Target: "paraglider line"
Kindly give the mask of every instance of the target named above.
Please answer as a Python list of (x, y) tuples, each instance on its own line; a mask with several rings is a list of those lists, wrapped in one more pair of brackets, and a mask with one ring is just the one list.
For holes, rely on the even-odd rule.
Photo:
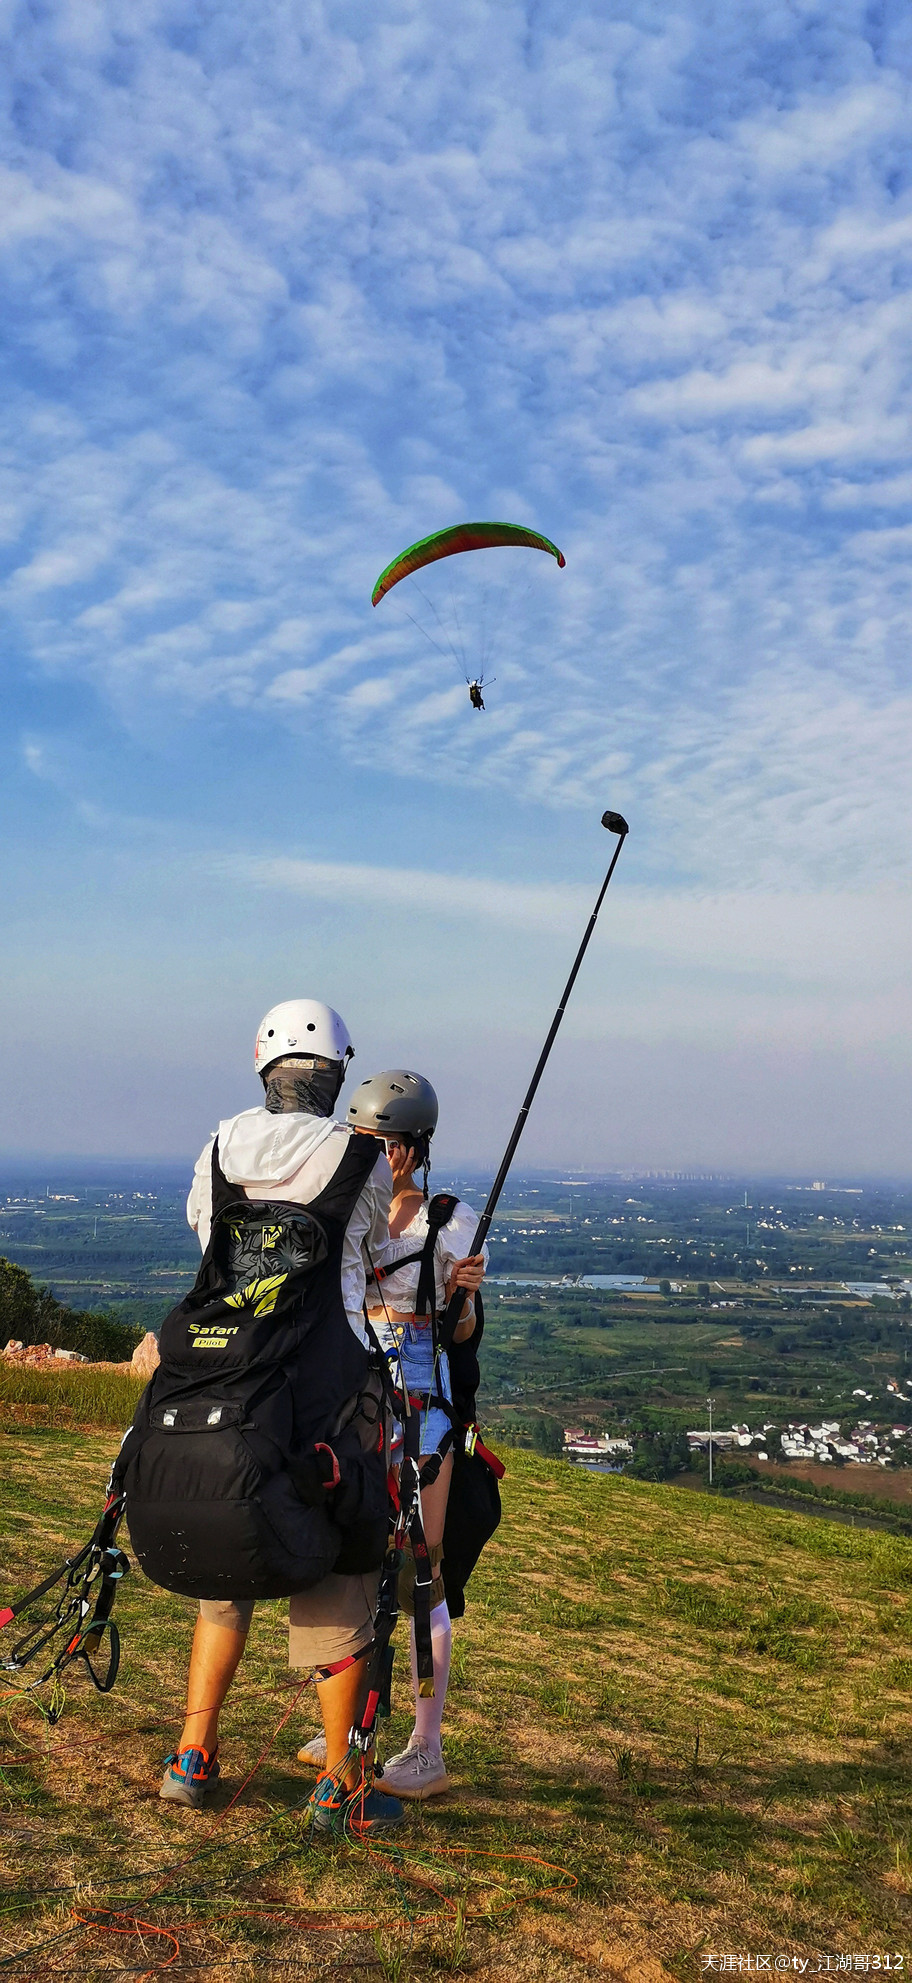
[(450, 658), (446, 651), (407, 609), (403, 608), (407, 617), (416, 628), (441, 655), (446, 659)]
[[(466, 667), (465, 650), (458, 610), (455, 591), (455, 587), (451, 586), (451, 611), (456, 625), (462, 666), (465, 673)], [(466, 672), (466, 682), (470, 680)]]
[(464, 668), (464, 662), (455, 648), (437, 608), (433, 601), (424, 594), (414, 577), (410, 574), (410, 582), (434, 615), (444, 639), (447, 643), (454, 659)]

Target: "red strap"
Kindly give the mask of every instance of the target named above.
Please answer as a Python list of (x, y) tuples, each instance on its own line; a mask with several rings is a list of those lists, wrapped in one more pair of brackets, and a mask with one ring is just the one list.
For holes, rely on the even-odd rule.
[(9, 1608), (5, 1608), (0, 1613), (0, 1630), (13, 1620), (15, 1614), (13, 1610)]
[(373, 1643), (372, 1639), (363, 1647), (356, 1652), (330, 1665), (322, 1665), (316, 1668), (315, 1671), (319, 1679), (328, 1679), (348, 1669), (357, 1663), (371, 1652)]
[(340, 1485), (341, 1475), (338, 1460), (333, 1449), (327, 1444), (323, 1442), (316, 1442), (314, 1448), (314, 1452), (324, 1452), (329, 1454), (332, 1461), (333, 1471), (331, 1479), (324, 1484), (328, 1492)]
[(474, 1450), (488, 1466), (498, 1480), (505, 1476), (506, 1468), (503, 1462), (489, 1449), (483, 1443), (480, 1439), (476, 1439)]

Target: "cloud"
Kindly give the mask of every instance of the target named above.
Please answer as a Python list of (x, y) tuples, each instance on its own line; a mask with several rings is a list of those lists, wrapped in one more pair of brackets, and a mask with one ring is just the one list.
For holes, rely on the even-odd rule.
[[(27, 730), (52, 731), (81, 696), (130, 740), (209, 725), (244, 845), (267, 845), (274, 725), (318, 754), (340, 790), (383, 767), (389, 790), (369, 851), (397, 828), (397, 794), (454, 795), (503, 826), (519, 806), (544, 866), (572, 814), (611, 802), (631, 817), (638, 884), (652, 891), (670, 942), (674, 902), (794, 899), (859, 902), (867, 885), (882, 905), (907, 872), (910, 675), (912, 184), (905, 14), (890, 0), (873, 22), (857, 0), (823, 10), (771, 0), (729, 9), (510, 5), (247, 6), (239, 15), (139, 0), (126, 23), (106, 6), (60, 4), (21, 15), (0, 72), (0, 247), (8, 354), (0, 412), (0, 593), (8, 625), (5, 684)], [(509, 597), (468, 625), (464, 594), (446, 634), (412, 594), (369, 607), (371, 583), (397, 548), (462, 514), (535, 521), (566, 551), (563, 573), (503, 553)], [(566, 902), (509, 890), (493, 871), (487, 897), (512, 928), (568, 930)], [(314, 835), (302, 794), (302, 837), (324, 855), (325, 885), (361, 902), (347, 820)], [(453, 584), (489, 595), (481, 564), (427, 581), (442, 614)], [(184, 766), (158, 793), (162, 818), (180, 818), (191, 781)], [(482, 669), (493, 681), (484, 718), (470, 712), (463, 681)], [(793, 957), (804, 941), (769, 912), (764, 928)], [(725, 912), (725, 926), (755, 971), (749, 924)], [(838, 942), (834, 908), (818, 941)]]
[[(885, 884), (875, 891), (852, 890), (671, 892), (640, 888), (621, 877), (604, 912), (603, 933), (613, 961), (612, 1032), (626, 1038), (703, 1038), (711, 1030), (728, 1039), (801, 1041), (812, 1017), (816, 1045), (888, 1045), (902, 1030), (912, 958), (912, 936), (902, 891)], [(436, 926), (443, 949), (464, 945), (467, 931), (512, 931), (561, 940), (568, 969), (592, 908), (594, 888), (503, 882), (494, 876), (283, 856), (235, 855), (202, 866), (237, 887), (331, 904), (341, 914), (354, 905), (388, 928), (400, 926), (401, 915)], [(584, 978), (576, 997), (575, 1030), (603, 1032), (602, 995)], [(695, 997), (681, 996), (689, 982)], [(362, 943), (372, 942), (362, 924)]]

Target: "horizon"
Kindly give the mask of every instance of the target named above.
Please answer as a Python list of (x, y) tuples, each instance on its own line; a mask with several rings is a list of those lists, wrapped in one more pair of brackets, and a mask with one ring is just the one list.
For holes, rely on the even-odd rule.
[[(863, 1173), (859, 1171), (832, 1174), (821, 1180), (814, 1172), (799, 1173), (794, 1170), (768, 1171), (749, 1166), (697, 1169), (639, 1166), (516, 1166), (510, 1170), (503, 1191), (524, 1183), (541, 1182), (571, 1186), (642, 1180), (658, 1184), (728, 1184), (757, 1189), (771, 1187), (804, 1191), (818, 1189), (836, 1194), (881, 1189), (912, 1190), (912, 1173)], [(79, 1182), (92, 1189), (92, 1179), (74, 1174), (92, 1166), (125, 1176), (173, 1174), (175, 1180), (191, 1177), (196, 1157), (90, 1154), (84, 1157), (71, 1153), (26, 1153), (21, 1156), (0, 1150), (0, 1193), (15, 1175), (24, 1181), (47, 1184)], [(496, 1173), (498, 1158), (486, 1164), (476, 1159), (435, 1161), (433, 1170), (455, 1176), (467, 1184), (483, 1183)]]

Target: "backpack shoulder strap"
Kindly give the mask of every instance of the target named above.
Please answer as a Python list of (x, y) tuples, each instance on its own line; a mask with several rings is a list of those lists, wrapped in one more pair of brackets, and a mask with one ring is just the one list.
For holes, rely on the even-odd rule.
[(450, 1222), (459, 1201), (454, 1194), (439, 1193), (432, 1198), (428, 1206), (428, 1230), (420, 1255), (420, 1270), (415, 1302), (415, 1314), (429, 1314), (434, 1318), (436, 1311), (436, 1292), (434, 1268), (434, 1256), (437, 1238), (441, 1230)]
[(337, 1220), (343, 1228), (347, 1225), (359, 1197), (384, 1148), (382, 1141), (364, 1134), (353, 1133), (349, 1136), (346, 1150), (336, 1170), (318, 1195), (308, 1202), (307, 1208), (313, 1215)]
[(433, 1230), (435, 1239), (438, 1232), (450, 1222), (460, 1201), (455, 1194), (442, 1192), (435, 1195), (430, 1201), (428, 1207), (429, 1233)]
[(211, 1221), (213, 1226), (218, 1215), (229, 1206), (237, 1204), (240, 1197), (245, 1196), (238, 1187), (232, 1187), (225, 1177), (220, 1164), (218, 1135), (213, 1142), (211, 1158)]

